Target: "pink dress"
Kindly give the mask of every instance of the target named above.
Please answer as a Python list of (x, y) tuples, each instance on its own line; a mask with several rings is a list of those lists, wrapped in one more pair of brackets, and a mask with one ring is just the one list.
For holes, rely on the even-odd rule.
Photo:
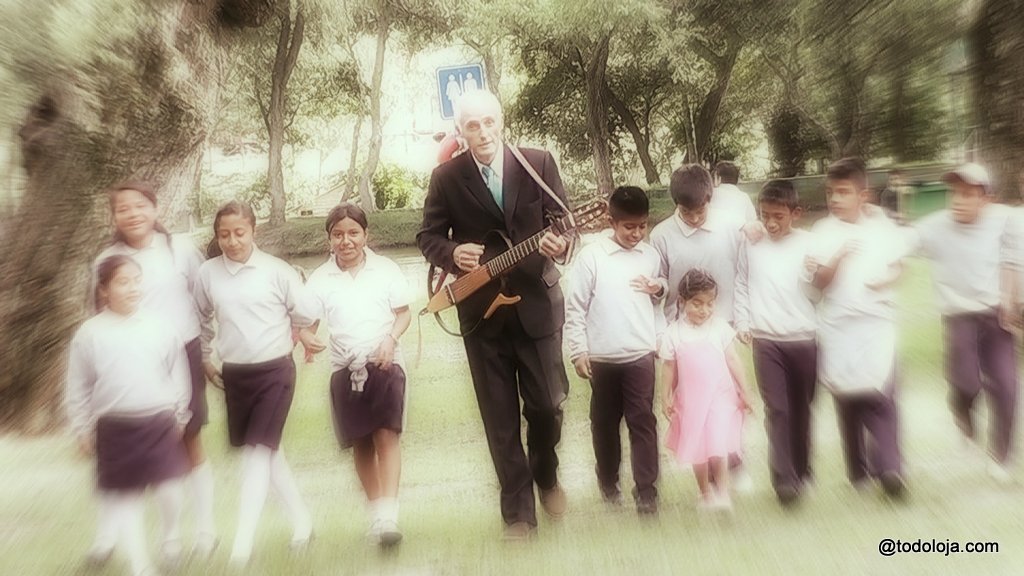
[(725, 351), (737, 334), (724, 319), (714, 317), (698, 327), (681, 318), (668, 327), (662, 339), (659, 355), (666, 360), (674, 360), (677, 377), (677, 386), (674, 400), (675, 413), (669, 426), (666, 444), (682, 465), (704, 464), (710, 457), (726, 457), (731, 453), (741, 453), (743, 415), (733, 379), (726, 363)]

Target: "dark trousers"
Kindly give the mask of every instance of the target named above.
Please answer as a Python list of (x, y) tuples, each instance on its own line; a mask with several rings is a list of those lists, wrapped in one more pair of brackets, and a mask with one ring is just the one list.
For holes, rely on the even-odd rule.
[(813, 340), (788, 342), (754, 339), (752, 347), (755, 373), (766, 411), (766, 426), (769, 442), (771, 481), (776, 488), (783, 486), (797, 487), (812, 475), (809, 462), (810, 454), (811, 403), (814, 397), (817, 378), (817, 343)]
[(836, 409), (848, 475), (851, 482), (856, 483), (869, 477), (877, 477), (886, 473), (902, 474), (898, 413), (895, 396), (895, 375), (893, 375), (882, 392), (871, 392), (853, 395), (835, 395)]
[(946, 371), (951, 390), (950, 404), (957, 424), (967, 437), (974, 438), (975, 430), (972, 415), (972, 408), (979, 393), (984, 390), (988, 398), (990, 410), (990, 446), (993, 457), (1001, 462), (1008, 460), (1015, 423), (1018, 392), (1019, 388), (1015, 342), (1012, 334), (999, 325), (997, 311), (952, 315), (943, 317), (946, 346)]
[(621, 458), (620, 424), (624, 417), (629, 433), (632, 470), (637, 499), (650, 500), (657, 498), (656, 484), (659, 472), (656, 420), (653, 410), (655, 383), (655, 355), (651, 353), (635, 361), (622, 364), (592, 362), (590, 418), (598, 481), (604, 494), (617, 491)]
[[(482, 334), (473, 333), (463, 339), (485, 432), (501, 490), (501, 510), (505, 523), (524, 522), (537, 525), (533, 484), (545, 491), (556, 485), (558, 460), (556, 447), (560, 440), (563, 412), (562, 406), (568, 394), (568, 381), (561, 354), (562, 340), (560, 331), (539, 339), (531, 338), (525, 333), (517, 316), (513, 314), (507, 317), (501, 330)], [(522, 415), (527, 423), (527, 456), (523, 448), (520, 427), (520, 398), (522, 402)]]

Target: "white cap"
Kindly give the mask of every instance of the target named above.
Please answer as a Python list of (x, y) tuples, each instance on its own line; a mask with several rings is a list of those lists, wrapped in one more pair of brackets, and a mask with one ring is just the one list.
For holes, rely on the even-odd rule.
[(943, 177), (943, 181), (949, 182), (957, 180), (971, 186), (981, 186), (987, 194), (991, 194), (991, 180), (988, 171), (980, 165), (975, 163), (967, 163), (960, 166), (952, 172), (946, 173)]

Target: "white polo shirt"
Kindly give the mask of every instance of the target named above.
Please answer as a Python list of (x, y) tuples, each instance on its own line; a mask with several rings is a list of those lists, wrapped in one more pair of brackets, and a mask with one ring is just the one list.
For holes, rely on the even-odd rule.
[[(330, 339), (332, 370), (336, 371), (347, 366), (352, 354), (360, 350), (375, 351), (393, 328), (396, 318), (394, 310), (408, 306), (412, 303), (412, 295), (404, 274), (396, 263), (365, 248), (366, 263), (355, 275), (340, 268), (333, 255), (313, 272), (309, 279), (307, 286), (315, 306), (316, 316), (325, 320)], [(400, 346), (395, 347), (395, 364), (403, 364)], [(371, 355), (368, 360), (376, 359)]]
[(141, 309), (131, 316), (124, 316), (105, 310), (85, 321), (76, 332), (71, 342), (66, 382), (65, 408), (72, 429), (77, 436), (92, 433), (97, 419), (105, 415), (136, 416), (152, 415), (170, 409), (175, 411), (180, 423), (187, 423), (191, 386), (188, 363), (184, 350), (184, 343), (176, 332), (167, 330), (163, 317)]
[(634, 290), (630, 285), (631, 280), (641, 275), (653, 280), (658, 280), (661, 263), (658, 254), (648, 243), (640, 242), (635, 248), (627, 250), (610, 237), (602, 237), (579, 250), (569, 276), (564, 333), (570, 357), (574, 359), (586, 352), (592, 360), (611, 363), (626, 363), (634, 361), (656, 350), (657, 322), (659, 303), (648, 294)]
[(917, 249), (933, 262), (932, 275), (942, 314), (946, 315), (979, 312), (993, 309), (1000, 304), (1001, 290), (1000, 274), (1003, 267), (1015, 272), (1020, 269), (1021, 257), (1013, 222), (1013, 209), (1005, 205), (989, 204), (983, 208), (976, 222), (969, 224), (956, 223), (950, 210), (941, 210), (922, 219), (909, 235), (910, 250)]
[(739, 253), (736, 284), (736, 329), (740, 332), (749, 331), (755, 338), (779, 341), (792, 341), (811, 340), (815, 339), (816, 319), (815, 306), (802, 285), (801, 277), (805, 274), (805, 258), (813, 252), (815, 245), (814, 235), (805, 230), (793, 229), (788, 235), (776, 241), (766, 238), (755, 244), (744, 242)]
[(668, 280), (668, 293), (664, 303), (664, 318), (669, 324), (677, 318), (678, 286), (684, 274), (693, 267), (705, 268), (714, 278), (718, 286), (718, 293), (715, 314), (729, 322), (733, 322), (734, 286), (738, 253), (744, 237), (741, 229), (744, 223), (733, 215), (710, 207), (706, 220), (699, 228), (692, 228), (682, 220), (677, 209), (671, 216), (654, 227), (650, 236), (651, 245), (657, 250), (661, 258), (660, 276)]
[(238, 364), (257, 364), (290, 355), (293, 349), (292, 326), (307, 327), (315, 321), (314, 307), (296, 270), (282, 260), (263, 252), (254, 246), (251, 256), (246, 263), (235, 262), (223, 255), (206, 261), (200, 268), (194, 295), (202, 323), (203, 358), (209, 359), (214, 335), (212, 320), (218, 321), (216, 331), (218, 355), (223, 362)]
[(751, 197), (740, 189), (735, 185), (723, 183), (716, 188), (713, 192), (710, 207), (730, 213), (744, 222), (758, 221), (758, 214)]
[(120, 241), (104, 249), (93, 263), (90, 302), (93, 302), (99, 264), (109, 256), (120, 255), (131, 257), (142, 269), (140, 308), (151, 312), (159, 317), (169, 326), (173, 326), (186, 343), (200, 336), (200, 321), (192, 295), (198, 271), (204, 260), (200, 251), (188, 235), (173, 235), (169, 237), (161, 233), (156, 233), (150, 245), (141, 249), (136, 249)]

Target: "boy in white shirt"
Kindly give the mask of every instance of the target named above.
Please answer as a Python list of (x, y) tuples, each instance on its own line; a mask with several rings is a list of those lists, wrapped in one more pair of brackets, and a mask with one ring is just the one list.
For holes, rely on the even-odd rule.
[(951, 387), (950, 405), (958, 427), (968, 442), (975, 442), (975, 427), (972, 416), (974, 401), (983, 390), (990, 401), (991, 413), (990, 474), (999, 481), (1008, 482), (1010, 477), (1006, 467), (1010, 459), (1019, 385), (1017, 371), (1016, 345), (1012, 331), (1020, 321), (1015, 304), (1016, 281), (1020, 268), (1020, 257), (1012, 224), (1012, 208), (993, 203), (993, 191), (987, 170), (976, 164), (966, 164), (943, 177), (951, 186), (948, 208), (930, 215), (915, 225), (911, 245), (933, 262), (933, 278), (941, 309), (945, 335), (947, 379)]
[(901, 237), (895, 225), (886, 217), (867, 217), (862, 213), (870, 195), (864, 163), (857, 158), (844, 158), (833, 163), (827, 171), (826, 192), (830, 215), (814, 224), (816, 250), (807, 263), (810, 284), (822, 292), (818, 313), (818, 370), (820, 381), (834, 394), (849, 478), (855, 486), (862, 486), (871, 477), (878, 478), (887, 496), (900, 499), (907, 490), (902, 474), (896, 398), (896, 329), (893, 285), (900, 274)]
[(714, 171), (715, 188), (712, 196), (711, 207), (731, 213), (744, 222), (758, 222), (758, 215), (753, 202), (749, 195), (738, 188), (738, 184), (740, 173), (739, 169), (734, 163), (727, 161), (721, 161), (716, 164)]
[(609, 208), (613, 236), (604, 237), (580, 250), (573, 268), (566, 305), (565, 339), (577, 374), (591, 382), (592, 391), (590, 417), (599, 486), (604, 500), (617, 504), (622, 500), (618, 482), (621, 457), (620, 424), (624, 416), (629, 430), (636, 505), (639, 514), (657, 513), (657, 491), (655, 486), (659, 471), (656, 419), (653, 410), (658, 299), (666, 293), (664, 283), (658, 279), (660, 260), (657, 252), (643, 240), (648, 226), (649, 200), (642, 189), (628, 186), (617, 188), (610, 197)]
[(739, 253), (736, 287), (736, 327), (740, 341), (752, 346), (755, 372), (765, 405), (770, 449), (771, 480), (779, 500), (784, 506), (795, 502), (803, 485), (812, 478), (809, 464), (811, 417), (810, 406), (814, 396), (817, 377), (816, 313), (813, 303), (800, 284), (806, 260), (814, 248), (814, 236), (809, 232), (791, 227), (802, 214), (797, 193), (791, 181), (773, 180), (765, 184), (760, 193), (758, 202), (768, 238), (758, 243), (745, 243)]

